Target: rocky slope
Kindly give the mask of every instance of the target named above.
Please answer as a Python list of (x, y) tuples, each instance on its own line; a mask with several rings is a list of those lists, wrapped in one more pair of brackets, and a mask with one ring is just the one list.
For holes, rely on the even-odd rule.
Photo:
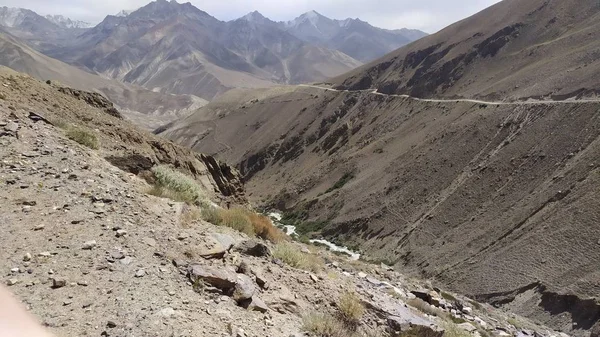
[[(346, 308), (342, 299), (350, 293), (351, 307), (365, 309), (355, 322), (358, 336), (385, 336), (418, 332), (438, 336), (531, 336), (562, 337), (566, 336), (470, 300), (403, 277), (385, 266), (367, 265), (299, 244), (289, 243), (296, 254), (314, 259), (327, 259), (327, 264), (306, 272), (289, 266), (270, 254), (278, 249), (270, 243), (255, 239), (225, 227), (217, 227), (192, 215), (194, 207), (147, 195), (149, 185), (138, 176), (146, 167), (157, 163), (172, 164), (196, 178), (214, 202), (243, 201), (239, 189), (230, 195), (213, 179), (219, 174), (224, 175), (225, 166), (218, 172), (201, 156), (135, 129), (111, 110), (111, 104), (93, 94), (51, 86), (3, 68), (0, 72), (0, 168), (2, 210), (0, 216), (2, 227), (0, 265), (3, 271), (2, 281), (45, 326), (57, 335), (144, 336), (271, 336), (276, 337), (305, 336), (302, 316), (318, 312), (334, 316)], [(65, 130), (76, 125), (96, 135), (100, 142), (95, 150), (70, 140)], [(230, 186), (239, 186), (239, 180), (225, 175)], [(327, 336), (349, 336), (338, 332)]]
[(175, 118), (183, 116), (206, 104), (206, 101), (194, 96), (162, 94), (148, 90), (138, 86), (125, 84), (117, 81), (103, 78), (89, 73), (54, 59), (48, 57), (32, 49), (14, 37), (0, 31), (0, 65), (6, 66), (18, 71), (24, 72), (41, 80), (57, 81), (69, 86), (80, 89), (100, 92), (112, 100), (122, 111), (126, 117), (135, 121), (137, 125), (147, 128), (154, 128)]
[(332, 49), (338, 50), (362, 62), (368, 62), (383, 56), (409, 43), (428, 35), (421, 31), (408, 29), (388, 30), (375, 27), (359, 19), (332, 20), (314, 11), (310, 11), (291, 21), (282, 23), (284, 29), (302, 40), (326, 46)]
[(438, 33), (427, 37), (356, 70), (333, 80), (336, 87), (346, 89), (359, 89), (376, 88), (383, 93), (407, 94), (418, 97), (476, 97), (490, 100), (505, 99), (526, 99), (530, 97), (545, 97), (558, 99), (597, 95), (598, 62), (597, 57), (599, 26), (598, 16), (600, 8), (595, 0), (578, 1), (572, 0), (559, 2), (543, 0), (529, 1), (505, 0), (471, 17), (450, 26)]
[[(457, 291), (514, 310), (566, 332), (585, 335), (600, 318), (597, 278), (598, 204), (600, 140), (597, 100), (574, 102), (572, 98), (592, 97), (599, 85), (594, 64), (588, 58), (595, 45), (597, 3), (583, 2), (505, 1), (477, 15), (411, 45), (338, 81), (340, 90), (305, 86), (231, 92), (190, 116), (158, 131), (168, 138), (236, 165), (245, 177), (251, 200), (289, 212), (288, 219), (310, 231), (358, 247), (373, 261), (384, 260), (402, 270), (439, 281)], [(471, 45), (483, 46), (481, 40), (490, 42), (486, 48), (469, 50), (477, 55), (468, 66), (451, 60)], [(507, 101), (528, 97), (529, 101), (512, 103), (457, 100), (454, 95), (485, 97), (495, 91), (490, 100)], [(503, 18), (524, 21), (516, 34), (496, 34), (504, 26)], [(438, 72), (458, 68), (454, 73), (462, 75), (447, 83)], [(436, 40), (447, 54), (437, 52), (437, 44), (426, 53), (413, 52)], [(449, 49), (443, 42), (454, 31), (450, 44), (465, 36), (473, 37)], [(390, 91), (434, 98), (428, 101), (384, 93)], [(392, 87), (392, 76), (409, 84)], [(534, 33), (550, 22), (547, 35)], [(545, 52), (526, 57), (522, 54), (537, 50)], [(536, 101), (550, 92), (549, 101)], [(563, 29), (552, 28), (557, 21)]]

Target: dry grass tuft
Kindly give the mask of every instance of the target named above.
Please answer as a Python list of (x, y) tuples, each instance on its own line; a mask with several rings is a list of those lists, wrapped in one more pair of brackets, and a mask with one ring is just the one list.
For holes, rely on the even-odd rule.
[(273, 256), (281, 260), (285, 263), (295, 268), (301, 269), (314, 272), (320, 272), (324, 267), (324, 261), (319, 257), (315, 255), (303, 253), (296, 245), (288, 242), (284, 242), (275, 246), (273, 252)]
[(203, 212), (203, 216), (205, 220), (216, 225), (230, 227), (251, 236), (255, 236), (277, 243), (285, 241), (286, 237), (284, 233), (273, 225), (270, 219), (243, 208), (224, 209), (210, 208), (206, 208)]
[(320, 337), (348, 337), (354, 335), (345, 328), (344, 324), (331, 315), (317, 313), (313, 313), (303, 317), (303, 330), (310, 333), (315, 336)]
[(99, 149), (99, 143), (98, 139), (94, 133), (90, 131), (80, 128), (76, 128), (75, 127), (67, 129), (66, 136), (70, 139), (80, 144), (92, 149)]
[(195, 207), (191, 207), (187, 206), (189, 207), (184, 207), (181, 214), (180, 223), (183, 228), (191, 228), (192, 224), (193, 224), (199, 220), (202, 219), (202, 212), (199, 208)]
[(343, 293), (338, 302), (338, 307), (340, 310), (342, 318), (346, 323), (353, 326), (357, 326), (362, 318), (365, 312), (365, 308), (362, 303), (359, 296), (354, 292), (347, 291)]
[(254, 213), (250, 212), (248, 216), (253, 226), (255, 234), (259, 237), (270, 241), (274, 243), (279, 243), (285, 241), (287, 237), (281, 230), (274, 226), (272, 222), (268, 217)]

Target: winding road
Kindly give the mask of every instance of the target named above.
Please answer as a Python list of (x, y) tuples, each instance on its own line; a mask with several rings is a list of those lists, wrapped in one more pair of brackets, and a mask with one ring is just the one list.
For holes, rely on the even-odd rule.
[(542, 100), (520, 101), (511, 102), (495, 101), (486, 101), (471, 99), (426, 99), (418, 98), (407, 95), (400, 95), (379, 93), (377, 89), (355, 90), (342, 90), (331, 88), (305, 84), (300, 84), (299, 86), (319, 89), (327, 91), (342, 92), (366, 92), (375, 95), (390, 97), (404, 98), (416, 101), (438, 103), (456, 103), (463, 102), (488, 105), (537, 105), (544, 104), (548, 105), (555, 104), (570, 104), (593, 103), (600, 103), (600, 99), (563, 100), (558, 101), (554, 100)]

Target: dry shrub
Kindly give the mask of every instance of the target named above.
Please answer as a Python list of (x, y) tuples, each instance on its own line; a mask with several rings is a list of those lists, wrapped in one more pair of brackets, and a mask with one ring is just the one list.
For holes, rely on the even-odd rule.
[(314, 272), (318, 272), (322, 270), (324, 266), (323, 260), (318, 256), (302, 252), (294, 243), (284, 242), (275, 246), (273, 252), (273, 256), (281, 260), (285, 263), (295, 268), (301, 269)]
[(181, 214), (180, 222), (182, 227), (186, 228), (190, 228), (192, 224), (201, 219), (202, 217), (202, 212), (199, 208), (195, 207), (184, 207)]
[(207, 221), (216, 225), (230, 227), (251, 236), (255, 236), (277, 243), (285, 241), (285, 234), (273, 225), (271, 221), (266, 217), (255, 213), (249, 210), (242, 208), (225, 209), (213, 208), (206, 208), (203, 212), (203, 218)]
[(348, 337), (353, 335), (353, 333), (349, 332), (345, 327), (343, 323), (331, 315), (318, 313), (313, 313), (303, 317), (303, 330), (312, 334), (318, 337)]
[(342, 318), (346, 323), (352, 326), (357, 326), (362, 318), (365, 312), (365, 308), (362, 303), (359, 296), (354, 292), (347, 291), (343, 293), (338, 302), (338, 307), (340, 310)]
[(268, 240), (274, 243), (285, 241), (286, 235), (278, 228), (274, 226), (272, 222), (268, 217), (261, 215), (255, 213), (249, 212), (248, 216), (253, 226), (255, 234), (259, 237), (263, 239)]

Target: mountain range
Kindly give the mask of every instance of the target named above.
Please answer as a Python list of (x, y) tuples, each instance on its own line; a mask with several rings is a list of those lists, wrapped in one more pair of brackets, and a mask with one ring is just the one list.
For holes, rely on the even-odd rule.
[(85, 23), (72, 21), (63, 17), (43, 17), (29, 10), (3, 8), (0, 20), (6, 31), (43, 53), (91, 73), (144, 87), (161, 93), (194, 95), (210, 101), (232, 88), (241, 87), (250, 88), (267, 87), (277, 84), (292, 84), (321, 81), (342, 74), (424, 35), (424, 32), (405, 30), (392, 31), (376, 28), (357, 19), (339, 21), (329, 19), (315, 12), (309, 12), (290, 22), (274, 22), (256, 11), (234, 21), (223, 22), (188, 3), (180, 4), (175, 1), (158, 0), (133, 11), (123, 11), (116, 15), (109, 15), (99, 24), (91, 28)]

